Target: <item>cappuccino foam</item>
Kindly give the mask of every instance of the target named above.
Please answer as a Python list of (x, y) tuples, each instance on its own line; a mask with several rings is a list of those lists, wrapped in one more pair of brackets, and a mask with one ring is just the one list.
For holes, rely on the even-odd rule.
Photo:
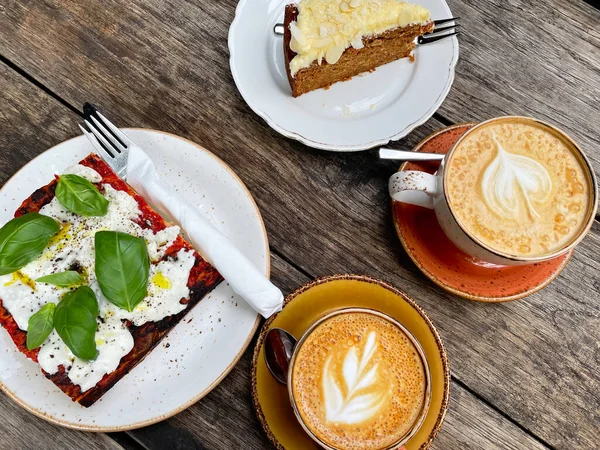
[(567, 140), (546, 127), (521, 119), (493, 122), (468, 134), (454, 151), (447, 165), (447, 197), (458, 222), (475, 237), (491, 248), (504, 254), (535, 257), (550, 254), (563, 248), (575, 239), (585, 225), (590, 201), (590, 178), (584, 163)]
[(321, 324), (307, 337), (297, 354), (292, 375), (292, 389), (299, 413), (307, 427), (324, 443), (339, 449), (382, 449), (396, 443), (412, 428), (420, 413), (425, 399), (426, 380), (423, 362), (413, 343), (401, 329), (391, 322), (377, 315), (367, 313), (349, 312), (332, 317)]

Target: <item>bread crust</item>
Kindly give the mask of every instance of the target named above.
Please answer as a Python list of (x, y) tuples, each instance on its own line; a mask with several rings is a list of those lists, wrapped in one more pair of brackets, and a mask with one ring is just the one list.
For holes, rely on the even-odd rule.
[(314, 61), (309, 67), (300, 69), (293, 77), (290, 70), (290, 63), (296, 54), (290, 47), (291, 37), (290, 24), (297, 20), (298, 14), (297, 4), (288, 4), (285, 9), (283, 45), (287, 76), (292, 90), (292, 95), (296, 97), (313, 90), (321, 88), (327, 88), (334, 83), (347, 80), (361, 73), (373, 71), (379, 66), (405, 57), (409, 57), (416, 46), (414, 42), (416, 37), (432, 31), (434, 27), (432, 20), (422, 25), (418, 24), (395, 28), (377, 35), (362, 37), (363, 48), (357, 49), (350, 47), (345, 50), (336, 64), (329, 64), (325, 61)]
[[(61, 364), (57, 373), (49, 374), (42, 369), (43, 374), (73, 400), (85, 407), (91, 406), (115, 384), (126, 375), (149, 354), (175, 325), (180, 322), (191, 309), (207, 294), (223, 280), (219, 272), (200, 256), (180, 235), (167, 250), (162, 260), (174, 258), (180, 249), (184, 248), (194, 251), (195, 263), (191, 270), (187, 285), (190, 290), (189, 300), (181, 299), (181, 303), (189, 305), (177, 315), (168, 316), (157, 322), (149, 322), (139, 327), (126, 320), (126, 325), (133, 337), (134, 345), (131, 351), (122, 358), (116, 370), (107, 374), (92, 388), (84, 392), (69, 379), (65, 369)], [(138, 223), (142, 228), (151, 229), (156, 233), (170, 225), (155, 211), (99, 157), (92, 153), (79, 163), (97, 171), (103, 178), (101, 182), (95, 185), (100, 189), (102, 184), (110, 184), (114, 189), (124, 191), (136, 199), (141, 213)], [(19, 329), (13, 317), (3, 305), (0, 298), (0, 323), (8, 332), (19, 350), (36, 363), (39, 349), (29, 351), (26, 346), (27, 331)], [(30, 212), (37, 212), (54, 198), (57, 178), (47, 185), (37, 190), (21, 204), (15, 213), (15, 218)]]

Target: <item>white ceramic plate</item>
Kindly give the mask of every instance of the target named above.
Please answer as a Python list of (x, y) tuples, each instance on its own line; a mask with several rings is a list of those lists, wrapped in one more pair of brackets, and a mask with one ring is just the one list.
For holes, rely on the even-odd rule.
[[(233, 367), (247, 347), (259, 323), (258, 315), (223, 282), (189, 313), (145, 359), (89, 409), (75, 403), (42, 374), (39, 367), (19, 352), (5, 330), (0, 330), (0, 381), (2, 389), (25, 409), (51, 422), (71, 428), (95, 431), (118, 431), (145, 426), (176, 414), (199, 400), (218, 384)], [(144, 148), (155, 163), (160, 174), (186, 198), (201, 209), (209, 220), (216, 226), (255, 264), (269, 276), (270, 264), (267, 237), (260, 214), (250, 194), (241, 181), (226, 164), (211, 153), (187, 140), (161, 131), (125, 130), (131, 139)], [(9, 180), (0, 191), (0, 224), (4, 223), (13, 217), (14, 212), (33, 191), (51, 181), (54, 175), (93, 152), (91, 145), (81, 136), (57, 145), (31, 161)]]
[[(382, 145), (405, 136), (416, 127), (428, 120), (443, 102), (453, 82), (455, 65), (458, 59), (458, 41), (455, 37), (416, 47), (414, 64), (406, 58), (380, 67), (374, 72), (360, 75), (348, 81), (334, 84), (328, 90), (320, 89), (293, 99), (286, 74), (283, 49), (283, 37), (274, 35), (273, 25), (283, 22), (285, 6), (290, 0), (240, 0), (229, 33), (230, 66), (237, 87), (247, 104), (274, 129), (285, 136), (298, 140), (311, 147), (335, 151), (358, 151)], [(453, 17), (445, 0), (412, 0), (431, 10), (433, 20)]]

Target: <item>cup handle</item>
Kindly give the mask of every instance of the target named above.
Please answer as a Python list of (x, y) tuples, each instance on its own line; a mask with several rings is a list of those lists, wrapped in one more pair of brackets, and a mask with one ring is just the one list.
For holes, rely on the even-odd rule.
[(434, 209), (434, 198), (440, 196), (442, 191), (438, 176), (419, 171), (402, 171), (396, 173), (390, 177), (389, 184), (389, 193), (393, 200), (405, 203), (421, 206), (430, 209)]

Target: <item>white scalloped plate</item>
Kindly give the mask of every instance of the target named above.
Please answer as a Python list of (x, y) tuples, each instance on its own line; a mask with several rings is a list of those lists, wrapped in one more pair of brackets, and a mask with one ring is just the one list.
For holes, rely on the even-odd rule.
[[(30, 412), (58, 425), (89, 431), (118, 431), (142, 427), (165, 419), (192, 405), (213, 389), (230, 371), (246, 349), (259, 323), (259, 316), (223, 281), (191, 311), (145, 359), (89, 409), (75, 403), (42, 374), (38, 365), (19, 352), (5, 330), (0, 330), (0, 387), (15, 401)], [(229, 167), (209, 151), (185, 139), (170, 134), (149, 130), (131, 129), (125, 131), (131, 139), (144, 148), (155, 163), (161, 176), (184, 196), (203, 211), (206, 217), (237, 245), (242, 252), (268, 275), (270, 269), (269, 248), (263, 221), (252, 197), (241, 181)], [(36, 157), (12, 177), (0, 190), (0, 225), (9, 220), (23, 200), (35, 190), (51, 181), (54, 175), (87, 156), (94, 149), (82, 135), (62, 143)]]
[[(272, 26), (283, 21), (284, 9), (289, 0), (240, 0), (229, 33), (230, 66), (237, 87), (247, 104), (274, 129), (283, 135), (315, 148), (333, 151), (358, 151), (385, 144), (392, 140), (398, 140), (429, 119), (442, 103), (451, 87), (458, 58), (458, 39), (454, 37), (416, 48), (414, 64), (406, 58), (377, 68), (374, 72), (360, 75), (348, 81), (334, 84), (328, 90), (320, 89), (293, 99), (286, 75), (283, 48), (283, 37), (274, 35)], [(414, 0), (430, 10), (433, 19), (450, 18), (452, 14), (445, 0)]]

